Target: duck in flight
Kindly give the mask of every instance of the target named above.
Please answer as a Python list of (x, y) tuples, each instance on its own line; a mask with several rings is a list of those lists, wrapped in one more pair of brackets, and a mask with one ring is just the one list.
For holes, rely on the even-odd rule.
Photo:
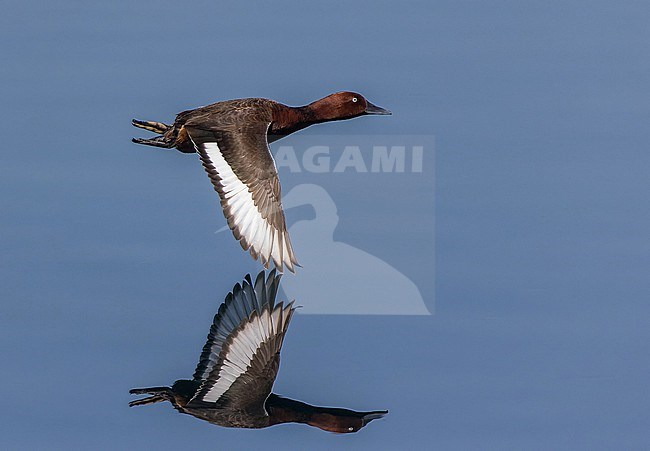
[(314, 124), (347, 119), (365, 115), (388, 115), (389, 111), (374, 105), (359, 94), (351, 92), (337, 92), (303, 107), (291, 107), (268, 99), (252, 98), (225, 101), (178, 113), (173, 126), (158, 122), (133, 120), (133, 125), (159, 134), (151, 139), (133, 138), (134, 143), (166, 148), (175, 148), (184, 153), (197, 153), (215, 189), (220, 197), (222, 209), (230, 229), (245, 251), (268, 268), (270, 261), (282, 273), (284, 266), (292, 272), (298, 263), (294, 254), (286, 227), (281, 201), (281, 190), (275, 163), (267, 144)]
[(178, 380), (170, 387), (133, 388), (129, 393), (139, 395), (146, 394), (151, 396), (133, 401), (128, 405), (133, 406), (169, 401), (176, 410), (220, 426), (242, 428), (263, 428), (282, 423), (304, 423), (330, 432), (341, 433), (357, 432), (371, 421), (387, 414), (387, 410), (359, 412), (340, 408), (318, 407), (270, 393), (279, 368), (281, 347), (295, 308), (292, 303), (275, 302), (281, 275), (274, 270), (267, 276), (261, 271), (253, 284), (249, 275), (228, 294), (215, 317), (192, 380)]

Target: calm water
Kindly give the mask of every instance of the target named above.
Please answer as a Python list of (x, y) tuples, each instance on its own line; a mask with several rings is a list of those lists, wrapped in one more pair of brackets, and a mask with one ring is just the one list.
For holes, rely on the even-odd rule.
[[(647, 449), (650, 445), (649, 408), (650, 276), (650, 126), (649, 6), (641, 2), (555, 2), (533, 5), (516, 2), (411, 2), (406, 7), (392, 2), (329, 2), (311, 6), (286, 2), (240, 6), (204, 1), (188, 6), (173, 2), (6, 2), (0, 22), (3, 62), (0, 68), (2, 147), (0, 154), (0, 334), (2, 397), (0, 448), (9, 449), (514, 449)], [(320, 126), (300, 135), (435, 135), (435, 175), (431, 151), (423, 174), (294, 174), (282, 168), (285, 191), (302, 182), (325, 185), (336, 202), (340, 221), (334, 237), (387, 260), (416, 283), (432, 316), (297, 315), (286, 339), (276, 391), (311, 403), (362, 409), (390, 408), (388, 417), (351, 436), (337, 436), (296, 424), (255, 431), (221, 429), (174, 412), (168, 404), (129, 410), (129, 387), (170, 383), (191, 375), (214, 312), (232, 284), (259, 268), (228, 235), (214, 233), (224, 222), (206, 177), (194, 156), (131, 145), (131, 117), (169, 121), (175, 112), (221, 99), (263, 95), (296, 106), (341, 89), (357, 90), (394, 113), (393, 117), (369, 118)], [(306, 206), (288, 214), (290, 222), (311, 217)]]

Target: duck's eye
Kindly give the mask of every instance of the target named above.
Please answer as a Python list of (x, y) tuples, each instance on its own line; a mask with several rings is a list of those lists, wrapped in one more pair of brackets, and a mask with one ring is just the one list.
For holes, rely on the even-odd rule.
[(356, 103), (358, 100), (358, 98), (357, 97), (353, 97), (352, 99), (353, 100), (351, 101)]

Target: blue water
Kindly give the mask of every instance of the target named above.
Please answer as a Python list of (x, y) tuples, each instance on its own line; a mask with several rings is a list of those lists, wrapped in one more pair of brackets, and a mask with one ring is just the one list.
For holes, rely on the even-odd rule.
[[(1, 50), (0, 87), (2, 146), (0, 153), (0, 367), (2, 400), (0, 446), (4, 449), (514, 449), (649, 449), (650, 303), (650, 126), (649, 6), (642, 2), (352, 2), (237, 4), (203, 1), (188, 5), (164, 0), (156, 2), (4, 2), (0, 25)], [(223, 99), (260, 95), (297, 106), (339, 89), (357, 90), (395, 115), (323, 125), (305, 134), (435, 135), (435, 171), (403, 175), (280, 174), (287, 186), (310, 181), (333, 188), (341, 219), (336, 237), (389, 260), (418, 284), (432, 317), (296, 315), (286, 339), (276, 392), (312, 403), (361, 409), (389, 409), (391, 414), (354, 435), (336, 436), (298, 424), (258, 431), (222, 429), (176, 413), (168, 404), (128, 409), (128, 388), (169, 383), (191, 375), (214, 312), (232, 284), (259, 268), (229, 235), (213, 233), (224, 223), (212, 190), (195, 156), (131, 145), (131, 117), (168, 121), (180, 110)], [(435, 220), (435, 246), (416, 247)], [(435, 216), (431, 194), (417, 188), (435, 183)]]

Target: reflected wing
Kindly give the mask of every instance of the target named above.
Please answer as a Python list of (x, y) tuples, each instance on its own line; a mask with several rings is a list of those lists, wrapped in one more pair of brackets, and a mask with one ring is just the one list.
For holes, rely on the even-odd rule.
[(284, 337), (294, 310), (293, 303), (274, 303), (280, 276), (272, 272), (266, 280), (262, 271), (257, 277), (254, 286), (248, 276), (242, 285), (236, 285), (216, 315), (194, 376), (195, 381), (201, 381), (201, 385), (189, 404), (217, 403), (223, 408), (230, 408), (234, 410), (262, 409), (266, 398), (270, 394), (279, 366), (279, 355)]

